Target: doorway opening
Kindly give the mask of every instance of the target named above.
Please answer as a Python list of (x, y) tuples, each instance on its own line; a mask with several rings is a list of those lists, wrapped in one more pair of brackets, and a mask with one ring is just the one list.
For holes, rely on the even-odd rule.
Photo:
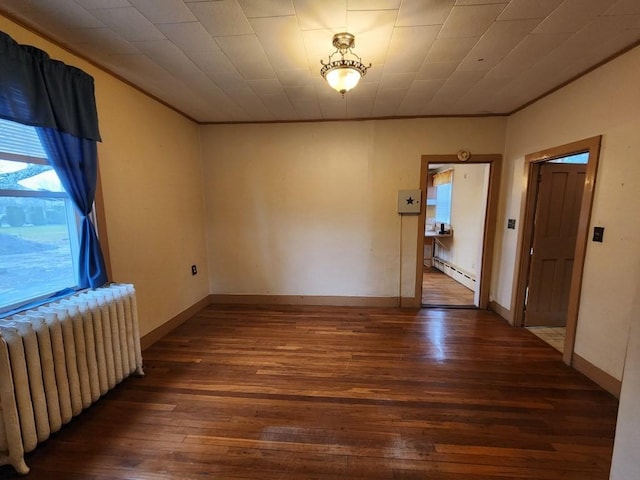
[(479, 283), (485, 218), (486, 212), (489, 175), (489, 164), (429, 164), (427, 176), (426, 215), (425, 226), (422, 307), (444, 307), (477, 308), (479, 298)]
[[(488, 308), (489, 300), (489, 287), (497, 206), (501, 155), (422, 155), (421, 186), (425, 206), (419, 218), (416, 278), (416, 306), (425, 307)], [(444, 199), (439, 197), (442, 192)]]
[(601, 136), (588, 139), (525, 156), (525, 171), (527, 176), (520, 252), (519, 271), (515, 292), (514, 325), (528, 328), (563, 353), (563, 360), (570, 365), (572, 361), (584, 262)]

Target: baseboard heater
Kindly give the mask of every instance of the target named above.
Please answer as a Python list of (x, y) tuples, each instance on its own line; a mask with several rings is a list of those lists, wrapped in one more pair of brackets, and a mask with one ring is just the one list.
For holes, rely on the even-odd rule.
[(0, 320), (0, 465), (12, 465), (20, 475), (30, 472), (23, 457), (51, 435), (131, 374), (143, 375), (135, 290), (132, 284), (112, 284), (105, 287), (80, 293)]
[(466, 287), (474, 291), (476, 287), (476, 277), (462, 270), (448, 262), (438, 257), (433, 257), (433, 266)]

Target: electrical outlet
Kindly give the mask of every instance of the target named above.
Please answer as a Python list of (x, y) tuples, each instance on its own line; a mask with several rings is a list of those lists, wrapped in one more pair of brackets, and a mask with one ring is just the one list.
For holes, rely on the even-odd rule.
[(198, 271), (197, 272), (197, 267), (196, 265), (192, 265), (191, 267), (191, 271), (192, 275), (197, 275)]

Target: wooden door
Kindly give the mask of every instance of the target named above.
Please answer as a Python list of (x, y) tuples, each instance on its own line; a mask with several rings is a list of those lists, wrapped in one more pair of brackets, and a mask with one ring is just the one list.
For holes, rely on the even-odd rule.
[(581, 203), (587, 165), (580, 164), (544, 163), (540, 166), (534, 223), (534, 227), (530, 263), (527, 300), (525, 308), (525, 326), (566, 326), (566, 319)]

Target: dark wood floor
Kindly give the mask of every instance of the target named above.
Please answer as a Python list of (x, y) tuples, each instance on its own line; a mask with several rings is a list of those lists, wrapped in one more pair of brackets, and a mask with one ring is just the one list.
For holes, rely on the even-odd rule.
[(426, 306), (474, 306), (474, 292), (460, 283), (433, 267), (424, 267), (423, 271), (422, 294), (422, 304)]
[[(474, 310), (411, 310), (313, 307), (218, 307), (205, 310), (144, 353), (146, 377), (128, 379), (27, 457), (32, 479), (63, 480), (180, 479), (343, 480), (358, 479), (501, 480), (522, 479), (545, 480), (604, 480), (608, 478), (617, 406), (617, 400), (562, 363), (560, 353), (524, 329), (512, 328), (492, 313)], [(9, 467), (0, 467), (0, 478), (18, 478)]]

